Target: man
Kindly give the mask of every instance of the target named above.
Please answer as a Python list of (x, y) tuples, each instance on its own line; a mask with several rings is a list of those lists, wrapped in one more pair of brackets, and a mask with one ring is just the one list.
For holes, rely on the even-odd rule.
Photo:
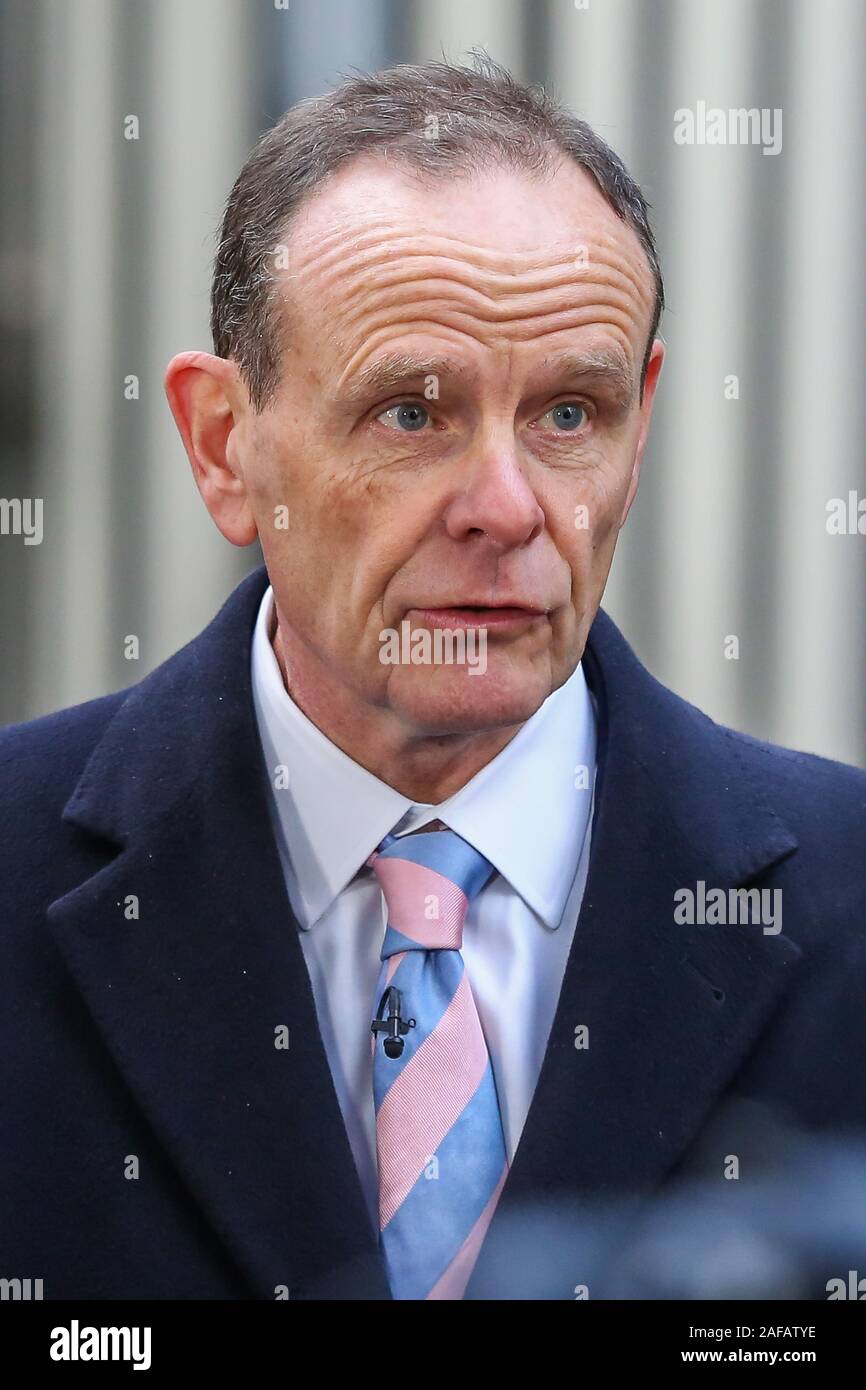
[[(241, 584), (206, 631), (135, 687), (4, 733), (2, 1051), (14, 1088), (3, 1123), (3, 1274), (43, 1277), (45, 1297), (568, 1298), (590, 1294), (598, 1211), (645, 1198), (697, 1164), (720, 1186), (766, 1120), (827, 1136), (866, 1120), (863, 1028), (864, 774), (724, 730), (651, 679), (599, 606), (619, 531), (634, 499), (664, 352), (657, 331), (664, 293), (644, 199), (616, 156), (580, 121), (498, 69), (431, 64), (352, 79), (328, 97), (292, 109), (247, 160), (227, 205), (213, 283), (214, 354), (184, 351), (168, 365), (166, 392), (206, 507), (234, 545), (261, 542), (265, 565)], [(553, 1228), (569, 1230), (567, 1256), (551, 1261)]]

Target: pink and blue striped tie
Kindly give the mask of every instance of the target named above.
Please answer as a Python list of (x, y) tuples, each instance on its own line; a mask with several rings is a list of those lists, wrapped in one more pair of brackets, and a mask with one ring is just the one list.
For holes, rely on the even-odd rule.
[(493, 1069), (461, 952), (464, 922), (469, 903), (494, 873), (491, 863), (455, 832), (445, 829), (395, 837), (390, 834), (369, 860), (386, 899), (388, 922), (381, 952), (382, 964), (375, 1004), (378, 1019), (372, 1039), (379, 1182), (380, 1241), (394, 1299), (461, 1299), (509, 1171)]

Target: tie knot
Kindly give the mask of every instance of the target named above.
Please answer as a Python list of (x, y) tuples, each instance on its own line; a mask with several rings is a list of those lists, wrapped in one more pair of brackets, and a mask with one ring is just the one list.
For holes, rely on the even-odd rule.
[(378, 879), (387, 907), (388, 924), (381, 952), (382, 960), (404, 950), (461, 949), (464, 922), (469, 903), (480, 891), (494, 871), (490, 862), (456, 832), (445, 829), (387, 839), (368, 861)]

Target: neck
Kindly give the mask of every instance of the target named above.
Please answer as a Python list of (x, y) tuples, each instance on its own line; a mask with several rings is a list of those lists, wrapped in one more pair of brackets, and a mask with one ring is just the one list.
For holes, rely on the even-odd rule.
[(361, 709), (349, 693), (334, 683), (319, 663), (311, 670), (296, 644), (284, 641), (284, 628), (277, 623), (272, 645), (287, 693), (312, 723), (350, 758), (400, 794), (422, 804), (438, 805), (461, 789), (508, 744), (523, 725), (519, 724), (468, 733), (426, 735), (412, 733), (391, 712), (366, 706)]

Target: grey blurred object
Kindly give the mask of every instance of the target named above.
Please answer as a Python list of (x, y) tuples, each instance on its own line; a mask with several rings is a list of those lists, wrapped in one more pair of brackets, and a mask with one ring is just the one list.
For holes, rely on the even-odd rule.
[[(488, 1238), (493, 1248), (485, 1252), (469, 1294), (474, 1299), (557, 1300), (581, 1298), (615, 1300), (828, 1300), (828, 1280), (848, 1280), (850, 1270), (866, 1280), (866, 1136), (839, 1135), (831, 1139), (796, 1132), (758, 1105), (738, 1105), (722, 1113), (693, 1158), (695, 1172), (686, 1172), (669, 1194), (593, 1202), (570, 1193), (552, 1193), (542, 1207), (501, 1210)], [(724, 1156), (735, 1150), (740, 1154), (740, 1178), (723, 1177)], [(711, 1158), (714, 1174), (705, 1172)]]

